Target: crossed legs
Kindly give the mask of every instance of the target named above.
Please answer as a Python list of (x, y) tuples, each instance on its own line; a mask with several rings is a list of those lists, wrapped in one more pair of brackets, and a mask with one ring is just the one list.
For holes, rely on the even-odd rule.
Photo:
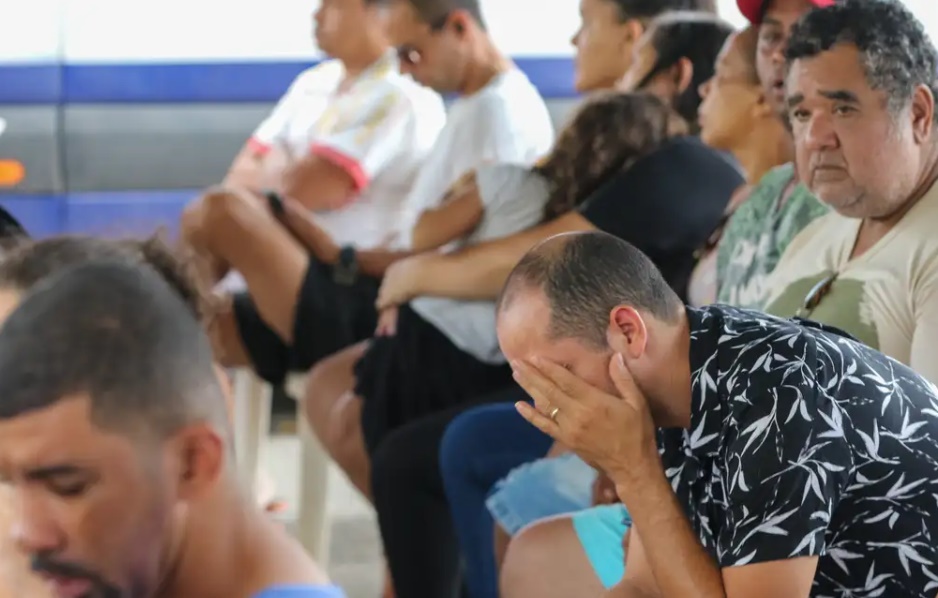
[[(298, 297), (309, 265), (308, 253), (281, 223), (275, 219), (259, 197), (246, 190), (213, 188), (187, 206), (182, 218), (181, 229), (183, 240), (203, 258), (217, 281), (230, 269), (236, 269), (244, 278), (262, 320), (288, 345), (292, 345)], [(212, 323), (210, 332), (220, 361), (225, 367), (240, 367), (250, 365), (230, 301), (226, 301)]]

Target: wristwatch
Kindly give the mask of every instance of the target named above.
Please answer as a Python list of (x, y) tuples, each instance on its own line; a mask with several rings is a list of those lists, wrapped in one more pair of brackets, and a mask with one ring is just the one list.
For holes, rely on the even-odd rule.
[(264, 194), (271, 212), (276, 219), (280, 220), (285, 213), (285, 209), (283, 199), (281, 195), (275, 191), (271, 190), (266, 190)]
[(357, 279), (359, 270), (356, 249), (352, 246), (343, 246), (339, 251), (337, 263), (333, 266), (333, 279), (337, 284), (345, 286), (351, 286)]

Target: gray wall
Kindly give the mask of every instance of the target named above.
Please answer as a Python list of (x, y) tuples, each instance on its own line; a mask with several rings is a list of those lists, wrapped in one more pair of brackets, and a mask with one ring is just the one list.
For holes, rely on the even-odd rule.
[(21, 160), (28, 175), (16, 189), (22, 192), (48, 194), (59, 193), (64, 189), (65, 179), (61, 166), (60, 129), (60, 112), (55, 105), (27, 106), (10, 106), (0, 105), (0, 113), (7, 122), (7, 127), (0, 139), (0, 157)]
[[(218, 105), (174, 104), (170, 105), (71, 105), (63, 107), (0, 107), (0, 111), (8, 122), (8, 129), (0, 139), (0, 155), (20, 159), (26, 166), (27, 178), (15, 191), (22, 193), (49, 193), (121, 190), (186, 189), (198, 188), (218, 181), (245, 140), (273, 106), (264, 104)], [(558, 129), (568, 116), (576, 100), (554, 100), (547, 103)]]

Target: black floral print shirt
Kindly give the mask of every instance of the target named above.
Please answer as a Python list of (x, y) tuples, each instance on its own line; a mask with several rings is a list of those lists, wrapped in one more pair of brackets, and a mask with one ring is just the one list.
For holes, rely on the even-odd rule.
[(783, 320), (755, 312), (720, 305), (687, 310), (691, 330), (692, 412), (690, 430), (663, 430), (660, 435), (664, 469), (702, 543), (722, 568), (807, 556), (819, 556), (811, 597), (935, 597), (938, 583), (938, 389), (905, 366), (851, 339), (845, 333), (810, 322)]

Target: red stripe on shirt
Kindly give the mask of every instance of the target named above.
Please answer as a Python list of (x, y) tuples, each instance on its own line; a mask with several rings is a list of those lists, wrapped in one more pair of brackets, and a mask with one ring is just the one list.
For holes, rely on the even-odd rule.
[(248, 138), (247, 144), (248, 148), (257, 155), (262, 156), (266, 155), (271, 149), (271, 145), (264, 142), (255, 137)]
[(366, 188), (370, 182), (370, 178), (358, 160), (330, 146), (316, 144), (311, 147), (311, 153), (327, 160), (340, 167), (348, 173), (351, 177), (356, 191), (360, 191)]

